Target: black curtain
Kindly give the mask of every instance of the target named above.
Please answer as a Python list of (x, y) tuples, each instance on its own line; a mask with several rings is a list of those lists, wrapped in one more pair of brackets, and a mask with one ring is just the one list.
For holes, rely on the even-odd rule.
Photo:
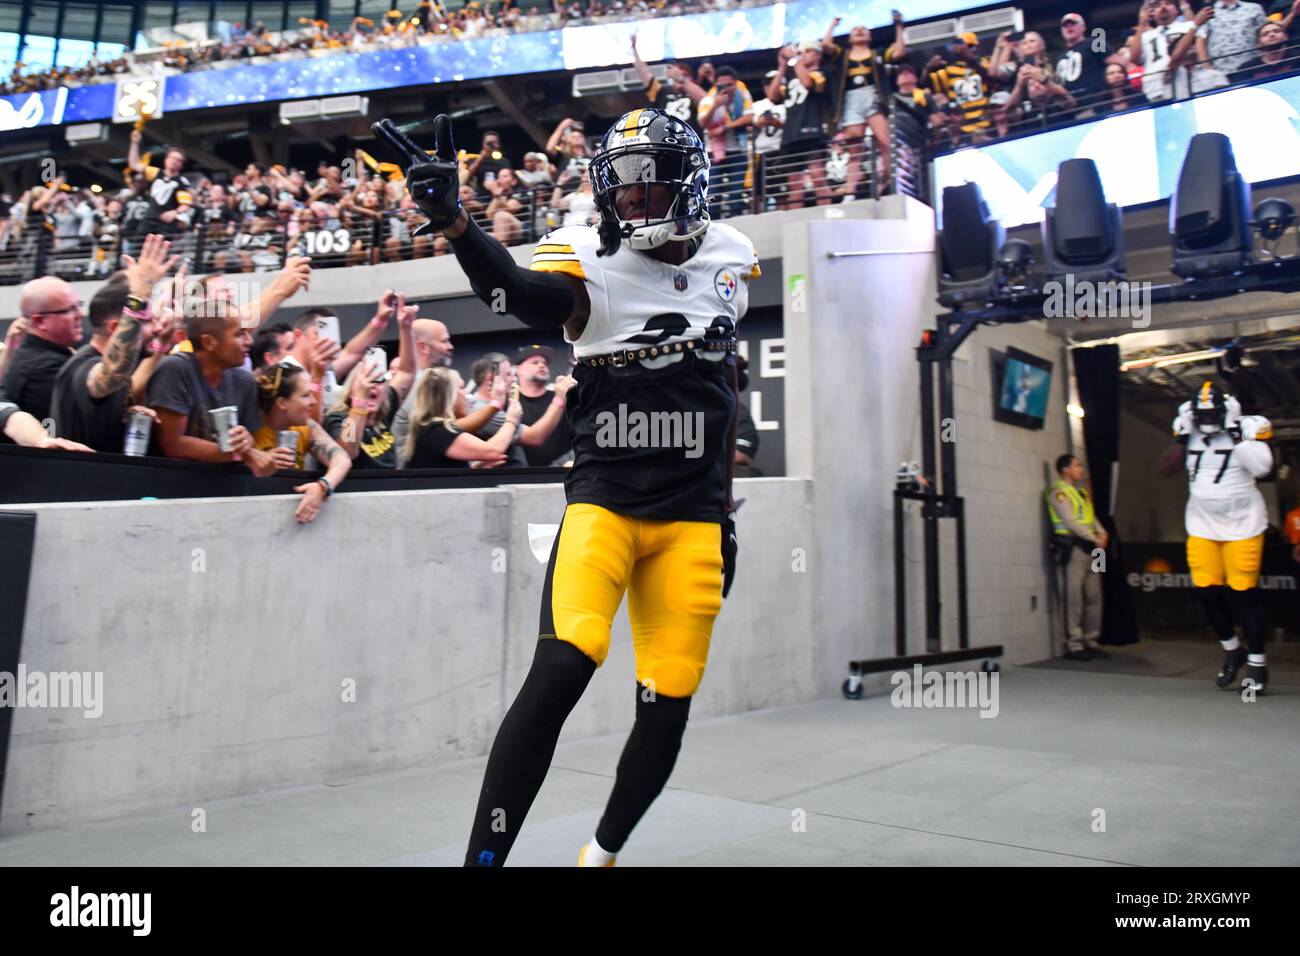
[(1119, 537), (1112, 513), (1114, 464), (1118, 461), (1120, 432), (1120, 361), (1118, 345), (1112, 345), (1072, 349), (1073, 362), (1081, 404), (1084, 410), (1084, 437), (1087, 462), (1096, 514), (1109, 536), (1105, 572), (1102, 577), (1103, 607), (1102, 633), (1098, 641), (1103, 644), (1122, 645), (1136, 643), (1139, 639), (1134, 602), (1128, 585), (1123, 543)]

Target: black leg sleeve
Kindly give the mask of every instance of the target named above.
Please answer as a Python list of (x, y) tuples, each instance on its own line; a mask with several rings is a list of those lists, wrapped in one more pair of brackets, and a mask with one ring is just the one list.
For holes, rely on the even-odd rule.
[(488, 761), (465, 861), (466, 866), (502, 866), (548, 771), (562, 726), (584, 691), (596, 669), (596, 663), (571, 644), (555, 638), (540, 639), (527, 678), (499, 728)]
[(1230, 641), (1235, 635), (1233, 624), (1233, 615), (1228, 596), (1229, 589), (1225, 585), (1197, 588), (1208, 622), (1220, 641)]
[(575, 303), (575, 296), (567, 278), (557, 273), (535, 271), (518, 266), (504, 245), (487, 234), (471, 219), (464, 233), (448, 242), (469, 279), (476, 295), (491, 308), (503, 308), (531, 327), (545, 329), (558, 329), (571, 317)]
[(1242, 591), (1231, 590), (1231, 601), (1235, 617), (1242, 628), (1248, 652), (1254, 654), (1264, 654), (1266, 627), (1264, 609), (1258, 589), (1253, 588)]
[(615, 784), (605, 812), (596, 831), (596, 839), (602, 849), (616, 854), (621, 849), (633, 829), (665, 786), (675, 764), (688, 718), (691, 697), (675, 698), (652, 694), (638, 682), (635, 723), (619, 762)]

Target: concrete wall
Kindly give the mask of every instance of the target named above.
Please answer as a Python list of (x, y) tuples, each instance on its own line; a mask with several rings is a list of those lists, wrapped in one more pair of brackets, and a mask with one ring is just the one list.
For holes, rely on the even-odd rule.
[[(954, 365), (958, 481), (966, 503), (970, 637), (972, 645), (1001, 643), (1008, 662), (1024, 663), (1052, 656), (1052, 635), (1059, 631), (1050, 599), (1051, 583), (1045, 559), (1046, 515), (1043, 492), (1053, 475), (1055, 457), (1072, 449), (1065, 412), (1067, 355), (1061, 339), (1047, 330), (1043, 322), (980, 329), (959, 349)], [(990, 351), (1004, 351), (1009, 345), (1053, 362), (1052, 389), (1043, 430), (1033, 431), (993, 421), (994, 398)], [(955, 536), (945, 527), (945, 631), (955, 634), (957, 606), (954, 569)]]
[[(805, 545), (815, 561), (817, 590), (816, 619), (820, 653), (818, 673), (822, 688), (830, 693), (846, 677), (848, 660), (893, 655), (892, 487), (898, 462), (914, 455), (918, 397), (915, 349), (922, 330), (933, 323), (934, 233), (932, 210), (918, 203), (900, 198), (880, 205), (881, 218), (800, 224), (787, 227), (785, 245), (787, 475), (815, 477), (814, 516)], [(831, 258), (830, 252), (870, 252), (866, 256)]]
[[(64, 826), (267, 790), (325, 782), (346, 775), (485, 753), (532, 657), (544, 568), (529, 552), (528, 523), (558, 523), (565, 505), (560, 485), (465, 491), (363, 493), (336, 498), (312, 526), (295, 526), (291, 497), (32, 506), (39, 517), (22, 661), (29, 672), (103, 672), (103, 716), (87, 719), (80, 710), (16, 708), (0, 833)], [(710, 666), (692, 713), (707, 717), (814, 698), (811, 575), (790, 574), (790, 556), (810, 518), (810, 482), (756, 479), (741, 482), (743, 555), (735, 585), (715, 630)], [(624, 610), (617, 621), (610, 657), (565, 730), (571, 737), (629, 728), (634, 715), (630, 632)], [(355, 703), (343, 701), (346, 680), (355, 684)]]

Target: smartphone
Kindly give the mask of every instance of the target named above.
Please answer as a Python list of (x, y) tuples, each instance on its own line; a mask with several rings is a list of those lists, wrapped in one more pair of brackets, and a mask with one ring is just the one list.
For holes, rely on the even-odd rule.
[(387, 296), (384, 303), (387, 308), (396, 308), (399, 296), (399, 293), (393, 291)]
[(366, 350), (364, 360), (372, 371), (386, 371), (388, 367), (388, 359), (386, 350), (381, 346), (372, 346)]
[(520, 395), (520, 385), (516, 382), (510, 386), (509, 395), (509, 402), (515, 402), (519, 401)]
[(1018, 31), (1010, 34), (1008, 37), (1008, 42), (1016, 43), (1022, 41), (1025, 35), (1023, 31)]

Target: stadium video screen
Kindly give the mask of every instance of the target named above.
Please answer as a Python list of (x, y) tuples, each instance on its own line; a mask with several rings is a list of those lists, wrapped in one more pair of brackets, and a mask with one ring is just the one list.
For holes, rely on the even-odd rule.
[(1014, 348), (1009, 348), (1004, 356), (994, 353), (995, 407), (993, 416), (996, 421), (1031, 429), (1042, 429), (1046, 414), (1052, 378), (1052, 363)]

